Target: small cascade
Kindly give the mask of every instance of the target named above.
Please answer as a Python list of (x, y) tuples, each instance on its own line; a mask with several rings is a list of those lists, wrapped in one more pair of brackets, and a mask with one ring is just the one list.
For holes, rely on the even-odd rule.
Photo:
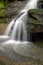
[(11, 29), (14, 24), (14, 20), (12, 20), (9, 24), (4, 32), (4, 36), (5, 35), (9, 36)]
[(27, 41), (27, 34), (26, 27), (22, 19), (22, 16), (25, 16), (23, 15), (18, 19), (17, 19), (13, 28), (12, 34), (11, 37), (12, 39), (20, 41), (20, 40), (25, 41)]
[[(10, 36), (12, 40), (13, 39), (13, 40), (18, 40), (18, 41), (21, 41), (22, 40), (22, 41), (27, 41), (27, 30), (26, 30), (26, 24), (25, 24), (25, 20), (26, 18), (25, 17), (27, 15), (27, 11), (31, 9), (37, 8), (37, 0), (30, 0), (30, 1), (29, 0), (25, 7), (24, 7), (24, 9), (20, 11), (20, 13), (23, 13), (20, 17), (18, 16), (18, 18), (16, 18), (16, 21), (15, 20), (11, 21), (11, 23), (8, 25), (7, 29), (5, 30), (4, 35)], [(23, 20), (23, 18), (25, 19)], [(23, 12), (24, 12), (24, 13)], [(13, 28), (12, 28), (13, 27)]]
[(37, 4), (38, 0), (30, 0), (30, 2), (29, 0), (23, 10), (20, 11), (22, 12), (26, 12), (31, 9), (36, 9), (37, 8)]

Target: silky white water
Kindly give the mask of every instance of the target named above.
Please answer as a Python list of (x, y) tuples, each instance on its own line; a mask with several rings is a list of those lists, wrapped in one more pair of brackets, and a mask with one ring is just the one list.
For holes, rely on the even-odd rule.
[[(6, 44), (6, 45), (7, 41), (9, 41), (10, 44), (11, 42), (9, 40), (7, 40), (7, 38), (10, 38), (12, 42), (14, 42), (14, 45), (17, 44), (16, 42), (25, 42), (26, 40), (28, 43), (31, 43), (27, 41), (27, 30), (26, 30), (26, 24), (25, 23), (26, 22), (25, 19), (27, 18), (25, 16), (27, 15), (27, 12), (28, 10), (37, 8), (37, 0), (31, 0), (27, 2), (26, 6), (20, 11), (20, 13), (23, 13), (20, 17), (19, 16), (12, 20), (7, 27), (4, 33), (5, 36), (8, 37), (6, 38), (7, 41), (3, 42), (3, 40), (1, 41)], [(5, 37), (1, 39), (4, 39), (5, 40)], [(13, 41), (16, 41), (16, 42)], [(18, 43), (21, 44), (21, 43)], [(16, 21), (15, 20), (16, 19)], [(24, 12), (24, 13), (23, 12)], [(4, 45), (4, 44), (3, 45)]]
[[(29, 0), (23, 10), (20, 11), (20, 13), (24, 13), (19, 17), (19, 16), (12, 20), (7, 27), (4, 33), (4, 35), (0, 36), (0, 43), (1, 41), (0, 47), (0, 51), (2, 51), (8, 55), (12, 60), (12, 57), (13, 59), (14, 57), (16, 60), (17, 56), (16, 59), (15, 56), (15, 53), (13, 52), (15, 52), (21, 55), (26, 56), (32, 56), (39, 57), (41, 56), (37, 55), (38, 51), (38, 49), (36, 54), (36, 52), (34, 53), (35, 52), (28, 50), (32, 48), (30, 47), (34, 47), (35, 51), (36, 49), (37, 48), (32, 45), (31, 46), (31, 42), (27, 41), (27, 36), (26, 23), (27, 21), (24, 20), (28, 18), (24, 17), (27, 16), (27, 12), (28, 10), (37, 8), (37, 1), (39, 0), (30, 0), (30, 2)], [(15, 19), (16, 19), (16, 20), (15, 21)], [(20, 57), (20, 59), (21, 59), (21, 58)]]
[[(28, 2), (24, 8), (24, 9), (19, 12), (23, 13), (23, 14), (19, 17), (18, 15), (19, 19), (18, 17), (15, 23), (15, 20), (11, 21), (11, 22), (8, 26), (4, 33), (4, 35), (8, 35), (9, 37), (9, 34), (12, 39), (20, 41), (20, 40), (25, 41), (27, 41), (27, 33), (26, 28), (25, 19), (26, 17), (25, 16), (27, 15), (27, 11), (31, 9), (37, 8), (37, 0), (32, 0), (28, 1)], [(11, 27), (13, 27), (13, 29), (11, 31)], [(26, 12), (24, 13), (22, 12)], [(24, 20), (23, 21), (23, 19), (24, 19)], [(21, 39), (21, 37), (22, 37), (22, 38)]]

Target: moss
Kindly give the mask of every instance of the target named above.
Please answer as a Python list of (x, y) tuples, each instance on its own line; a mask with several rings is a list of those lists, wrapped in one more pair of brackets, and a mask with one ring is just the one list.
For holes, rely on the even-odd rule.
[(39, 41), (37, 42), (33, 42), (35, 45), (41, 48), (43, 48), (43, 41)]
[(5, 16), (5, 12), (2, 8), (2, 10), (0, 10), (0, 17), (4, 17)]
[(32, 24), (36, 24), (43, 25), (43, 21), (36, 20), (29, 17), (31, 25)]
[[(27, 12), (29, 16), (29, 13), (34, 13), (32, 14), (41, 15), (39, 14), (43, 15), (43, 9), (32, 9)], [(30, 22), (28, 23), (35, 24), (43, 25), (43, 20), (36, 20), (30, 17), (29, 18)]]
[(5, 14), (5, 12), (3, 8), (4, 8), (4, 3), (2, 2), (0, 2), (0, 17), (4, 16)]
[(43, 14), (43, 9), (32, 9), (28, 11), (28, 13), (33, 12), (31, 13), (39, 14)]
[(3, 8), (4, 8), (4, 3), (2, 2), (0, 2), (0, 9)]
[[(30, 26), (31, 26), (31, 23), (32, 25), (43, 25), (43, 20), (38, 19), (36, 20), (30, 17), (29, 17), (29, 20), (30, 22), (27, 22), (30, 23)], [(28, 15), (29, 15), (29, 13), (32, 13), (35, 14), (39, 16), (39, 15), (43, 15), (43, 9), (32, 9), (28, 11)], [(41, 40), (33, 42), (37, 46), (41, 48), (43, 48), (43, 41), (40, 41)], [(30, 30), (31, 33), (33, 30)], [(28, 32), (29, 33), (29, 31)], [(34, 15), (35, 16), (35, 15)], [(29, 25), (29, 24), (28, 24)]]
[[(28, 11), (28, 16), (30, 12), (31, 13), (38, 15), (38, 14), (41, 15), (39, 14), (43, 15), (43, 9), (33, 9)], [(32, 18), (30, 18), (31, 22), (29, 23), (38, 24), (42, 24), (43, 26), (43, 20), (36, 20)]]

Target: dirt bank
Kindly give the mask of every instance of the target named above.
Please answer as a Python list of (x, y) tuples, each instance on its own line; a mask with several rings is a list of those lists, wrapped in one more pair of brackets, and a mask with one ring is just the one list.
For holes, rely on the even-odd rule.
[(0, 23), (0, 35), (2, 35), (7, 25), (6, 23)]

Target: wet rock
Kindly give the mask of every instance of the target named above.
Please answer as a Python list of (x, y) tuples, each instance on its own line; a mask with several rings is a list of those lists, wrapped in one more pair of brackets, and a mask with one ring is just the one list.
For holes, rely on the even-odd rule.
[(28, 11), (28, 16), (33, 19), (35, 20), (42, 21), (43, 21), (43, 9), (35, 9)]
[[(29, 20), (27, 25), (31, 24), (30, 25), (30, 27), (32, 27), (31, 29), (28, 28), (27, 32), (28, 30), (28, 35), (30, 30), (30, 35), (31, 41), (33, 39), (37, 40), (35, 39), (40, 40), (42, 40), (43, 38), (43, 36), (40, 34), (43, 34), (43, 9), (33, 9), (28, 11), (28, 16)], [(29, 23), (29, 21), (30, 21), (30, 22)], [(33, 27), (32, 26), (33, 24)]]
[[(41, 9), (31, 9), (33, 10), (29, 10), (28, 13), (27, 11), (29, 20), (27, 23), (28, 23), (27, 26), (30, 25), (31, 26), (28, 26), (33, 28), (27, 30), (30, 30), (32, 32), (43, 32), (43, 10)], [(30, 21), (30, 22), (29, 23), (29, 21)], [(27, 27), (27, 28), (28, 28), (29, 27)]]

